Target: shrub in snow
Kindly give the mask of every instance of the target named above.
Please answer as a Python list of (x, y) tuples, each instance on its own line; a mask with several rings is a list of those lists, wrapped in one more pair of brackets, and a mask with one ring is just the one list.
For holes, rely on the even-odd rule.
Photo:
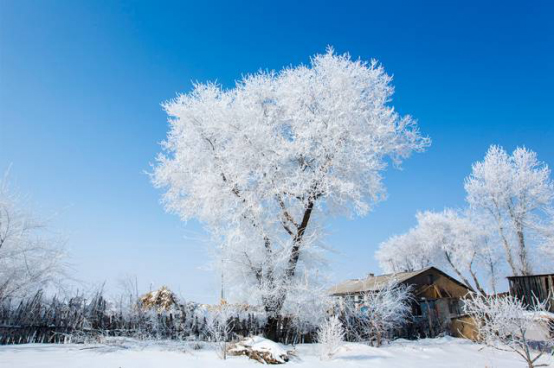
[(464, 309), (466, 313), (474, 317), (479, 337), (484, 343), (499, 350), (512, 351), (516, 353), (524, 359), (530, 368), (534, 367), (537, 360), (549, 350), (549, 345), (532, 345), (531, 332), (537, 321), (541, 320), (545, 314), (547, 314), (544, 303), (537, 302), (531, 306), (527, 306), (520, 300), (511, 296), (500, 297), (496, 296), (482, 296), (472, 295), (464, 301)]
[(335, 352), (343, 341), (344, 340), (345, 332), (341, 322), (337, 316), (332, 316), (322, 324), (318, 331), (317, 339), (320, 344), (321, 350), (320, 354), (322, 359), (327, 359), (332, 358)]
[(232, 306), (225, 304), (221, 304), (211, 311), (206, 318), (206, 329), (211, 341), (216, 343), (218, 355), (221, 359), (225, 360), (227, 355), (227, 343), (233, 331), (233, 322), (234, 312)]
[(352, 303), (345, 302), (342, 307), (347, 333), (354, 339), (360, 341), (368, 341), (376, 346), (380, 346), (385, 338), (390, 337), (394, 329), (401, 327), (406, 321), (410, 315), (411, 288), (408, 286), (392, 282), (383, 285), (378, 291), (371, 291), (362, 295), (362, 299), (360, 304), (356, 305)]

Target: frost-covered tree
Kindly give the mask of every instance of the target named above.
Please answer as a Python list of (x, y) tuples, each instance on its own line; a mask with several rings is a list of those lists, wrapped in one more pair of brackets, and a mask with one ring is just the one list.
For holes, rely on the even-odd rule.
[(551, 210), (549, 215), (551, 220), (549, 224), (548, 222), (540, 231), (541, 238), (540, 249), (544, 255), (548, 256), (552, 260), (554, 260), (554, 211)]
[(7, 173), (0, 181), (0, 302), (16, 298), (21, 298), (58, 282), (63, 274), (64, 248), (63, 239), (51, 235), (48, 231), (46, 222), (32, 215), (26, 208), (23, 197), (11, 189)]
[(537, 239), (540, 235), (539, 231), (545, 231), (545, 218), (552, 207), (554, 198), (554, 185), (550, 177), (550, 171), (547, 165), (539, 161), (536, 153), (525, 148), (517, 148), (510, 156), (502, 147), (492, 145), (489, 149), (483, 161), (477, 162), (473, 165), (471, 175), (465, 180), (465, 188), (467, 192), (467, 199), (473, 211), (481, 212), (496, 228), (497, 234), (504, 251), (506, 260), (513, 275), (528, 275), (533, 273), (531, 251), (536, 252)]
[[(416, 216), (418, 225), (405, 234), (397, 236), (393, 236), (381, 244), (376, 256), (382, 268), (387, 272), (393, 273), (411, 271), (430, 266), (446, 268), (454, 272), (466, 285), (471, 286), (481, 293), (485, 293), (483, 285), (480, 281), (478, 275), (480, 269), (485, 269), (492, 279), (492, 289), (494, 289), (496, 274), (493, 245), (490, 241), (489, 232), (476, 221), (459, 212), (449, 209), (439, 212), (419, 212)], [(471, 278), (472, 282), (467, 278)]]
[(321, 350), (320, 355), (321, 359), (326, 360), (332, 358), (336, 351), (340, 346), (344, 339), (345, 335), (345, 331), (340, 320), (338, 316), (331, 316), (322, 324), (318, 330), (317, 335), (317, 339)]
[(381, 268), (387, 273), (409, 272), (419, 270), (432, 265), (436, 259), (436, 250), (429, 250), (422, 237), (422, 235), (417, 228), (412, 228), (407, 233), (399, 235), (394, 235), (382, 243), (381, 243), (375, 257), (379, 262)]
[[(477, 276), (477, 268), (481, 261), (485, 261), (489, 251), (488, 238), (481, 228), (466, 217), (451, 209), (446, 209), (442, 212), (432, 212), (428, 211), (417, 214), (419, 232), (423, 241), (427, 246), (427, 250), (431, 250), (430, 254), (438, 256), (435, 261), (435, 265), (444, 265), (454, 272), (466, 285), (475, 287), (480, 293), (486, 294)], [(468, 273), (471, 277), (473, 284), (467, 278)]]
[(286, 310), (287, 300), (296, 285), (320, 260), (321, 233), (320, 226), (325, 214), (341, 215), (365, 215), (385, 194), (381, 173), (389, 161), (398, 164), (413, 152), (423, 150), (430, 142), (420, 135), (416, 123), (408, 116), (402, 117), (389, 104), (393, 91), (390, 78), (379, 64), (353, 60), (347, 55), (335, 55), (331, 49), (326, 54), (313, 56), (310, 65), (286, 68), (279, 72), (261, 72), (244, 77), (234, 88), (226, 90), (214, 83), (196, 84), (192, 92), (181, 95), (163, 105), (170, 118), (170, 129), (153, 175), (154, 185), (166, 189), (163, 200), (167, 210), (179, 214), (183, 220), (195, 218), (204, 224), (220, 245), (220, 260), (225, 260), (225, 278), (228, 286), (240, 286), (252, 298), (262, 303), (269, 315), (275, 317)]
[(500, 350), (506, 350), (515, 352), (525, 360), (529, 368), (533, 368), (540, 357), (550, 349), (547, 344), (543, 350), (535, 350), (531, 345), (530, 332), (534, 325), (541, 320), (542, 315), (549, 314), (546, 309), (545, 303), (536, 302), (533, 306), (527, 306), (520, 300), (514, 297), (493, 295), (483, 296), (474, 295), (464, 300), (464, 311), (474, 318), (479, 338), (488, 345)]

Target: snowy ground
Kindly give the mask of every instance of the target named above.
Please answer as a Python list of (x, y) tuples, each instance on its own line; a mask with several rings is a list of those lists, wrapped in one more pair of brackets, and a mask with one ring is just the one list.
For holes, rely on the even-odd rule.
[[(95, 345), (67, 345), (35, 344), (0, 346), (0, 367), (180, 367), (263, 367), (261, 364), (243, 357), (230, 357), (225, 361), (219, 359), (213, 347), (204, 343), (201, 348), (193, 349), (194, 343), (162, 342), (147, 342), (128, 340), (117, 340), (107, 344)], [(297, 356), (284, 366), (291, 367), (525, 367), (525, 363), (515, 354), (493, 350), (466, 340), (447, 337), (414, 341), (399, 340), (380, 348), (374, 348), (360, 344), (348, 343), (343, 346), (332, 360), (322, 362), (319, 358), (318, 345), (314, 344), (297, 345), (296, 350)], [(554, 358), (550, 355), (539, 362), (554, 367)]]

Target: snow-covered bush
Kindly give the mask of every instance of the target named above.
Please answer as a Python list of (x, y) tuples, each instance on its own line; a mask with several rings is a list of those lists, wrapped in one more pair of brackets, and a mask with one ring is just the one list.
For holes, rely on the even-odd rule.
[(345, 336), (345, 331), (341, 322), (338, 316), (331, 316), (321, 325), (318, 331), (317, 338), (321, 348), (320, 355), (322, 359), (327, 359), (332, 358), (335, 352), (343, 341)]
[(384, 339), (390, 338), (394, 330), (400, 328), (407, 320), (410, 315), (411, 309), (411, 287), (393, 282), (385, 283), (378, 291), (369, 291), (361, 296), (361, 302), (359, 306), (351, 303), (344, 303), (342, 308), (347, 334), (354, 339), (360, 341), (366, 341), (373, 345), (380, 346)]
[(548, 314), (544, 303), (535, 302), (532, 306), (528, 306), (518, 299), (511, 296), (500, 296), (494, 295), (484, 296), (472, 295), (464, 300), (464, 311), (474, 318), (479, 337), (485, 344), (500, 350), (507, 350), (515, 352), (524, 359), (530, 368), (534, 367), (538, 359), (548, 351), (549, 345), (540, 346), (533, 346), (530, 337), (531, 330), (543, 314)]
[(227, 342), (230, 338), (233, 331), (233, 318), (237, 315), (232, 306), (225, 304), (221, 304), (210, 311), (206, 318), (206, 325), (205, 327), (211, 341), (215, 343), (218, 355), (221, 359), (225, 360), (227, 355)]

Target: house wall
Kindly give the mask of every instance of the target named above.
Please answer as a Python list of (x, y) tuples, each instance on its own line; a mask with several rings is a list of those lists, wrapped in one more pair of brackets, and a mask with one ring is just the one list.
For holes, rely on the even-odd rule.
[(450, 298), (460, 298), (465, 296), (470, 290), (451, 279), (438, 271), (439, 270), (431, 269), (413, 277), (406, 281), (407, 284), (413, 285), (415, 295), (419, 297), (424, 297), (428, 299)]
[(451, 335), (455, 337), (466, 338), (474, 341), (478, 341), (479, 335), (476, 327), (476, 323), (473, 317), (468, 315), (464, 315), (459, 317), (452, 319), (451, 326)]

